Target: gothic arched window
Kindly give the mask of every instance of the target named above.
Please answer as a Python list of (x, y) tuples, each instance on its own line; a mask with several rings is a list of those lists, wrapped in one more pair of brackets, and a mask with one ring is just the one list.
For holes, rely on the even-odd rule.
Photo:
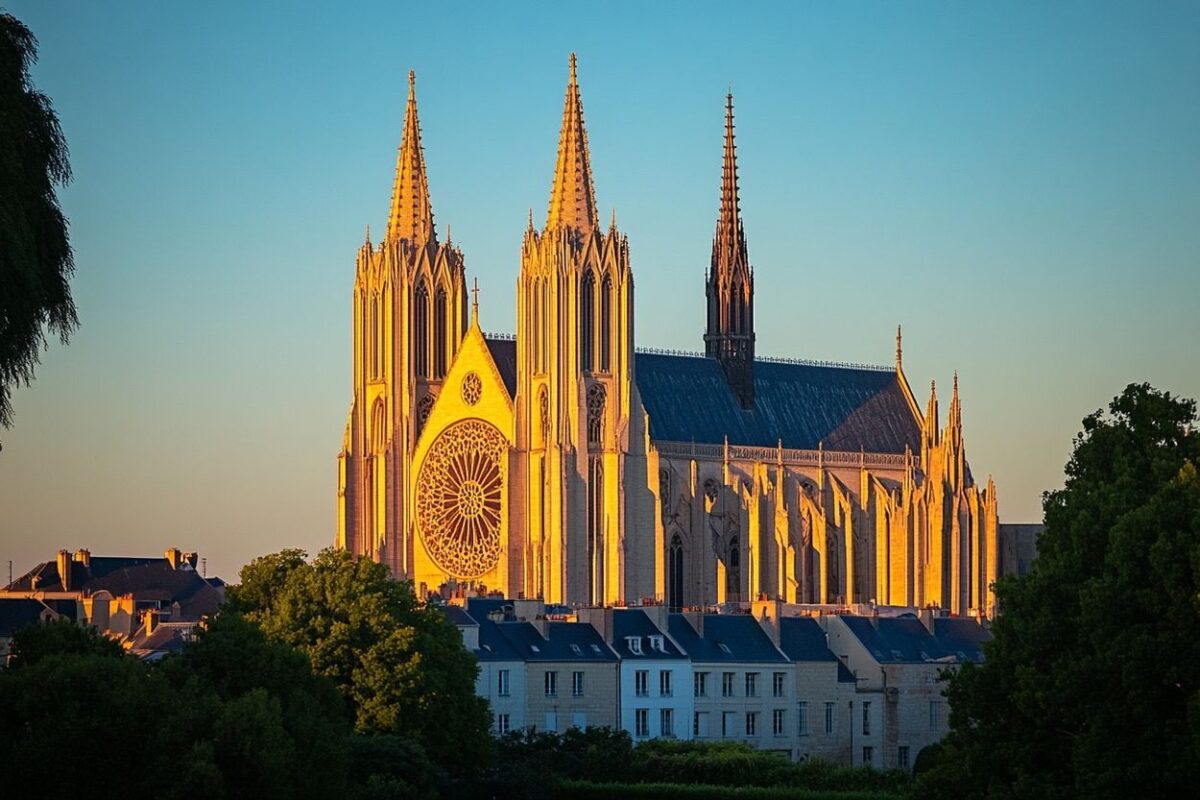
[(609, 372), (611, 363), (611, 342), (612, 338), (611, 317), (613, 287), (611, 276), (606, 276), (603, 282), (600, 297), (599, 342), (599, 371)]
[(549, 435), (549, 409), (547, 392), (545, 387), (542, 387), (539, 393), (539, 413), (540, 435), (541, 442), (544, 447), (548, 443)]
[(603, 436), (606, 399), (606, 390), (602, 384), (592, 384), (589, 388), (587, 393), (588, 433), (588, 444), (598, 444), (602, 442)]
[(543, 338), (546, 334), (543, 330), (542, 318), (543, 314), (541, 299), (540, 280), (535, 280), (529, 296), (531, 309), (530, 317), (532, 322), (531, 328), (532, 360), (532, 365), (534, 372), (539, 373), (543, 371), (542, 362)]
[(364, 338), (366, 342), (368, 363), (370, 376), (374, 378), (379, 376), (380, 357), (379, 352), (379, 343), (382, 337), (379, 332), (380, 325), (379, 312), (380, 303), (378, 293), (372, 293), (368, 307), (368, 316), (365, 334)]
[(684, 557), (683, 544), (679, 535), (675, 534), (671, 539), (667, 561), (667, 589), (668, 595), (667, 600), (670, 611), (678, 611), (682, 609), (684, 596)]
[(740, 300), (741, 294), (741, 290), (739, 284), (735, 282), (732, 287), (730, 298), (730, 322), (732, 331), (736, 333), (740, 333), (742, 329), (742, 308)]
[(589, 270), (581, 283), (580, 293), (579, 336), (580, 369), (586, 372), (592, 370), (593, 366), (594, 318), (593, 309), (595, 290), (595, 281), (593, 273)]
[(427, 287), (422, 283), (417, 289), (414, 297), (413, 312), (413, 336), (412, 334), (414, 372), (417, 377), (428, 377), (429, 371), (429, 297)]
[(433, 366), (434, 370), (433, 377), (441, 379), (445, 375), (447, 359), (447, 296), (444, 288), (439, 288), (435, 296), (434, 313), (433, 346), (434, 354)]

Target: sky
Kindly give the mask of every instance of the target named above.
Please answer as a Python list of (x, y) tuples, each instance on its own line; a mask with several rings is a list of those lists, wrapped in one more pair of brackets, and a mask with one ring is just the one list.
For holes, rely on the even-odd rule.
[(435, 220), (464, 249), (469, 280), (478, 278), (484, 330), (512, 331), (520, 241), (529, 207), (544, 221), (570, 53), (576, 51), (601, 217), (615, 213), (631, 244), (638, 346), (702, 350), (704, 279), (718, 206), (725, 92), (734, 92), (743, 214), (756, 281), (756, 344), (761, 355), (891, 364), (896, 324), (904, 325), (904, 370), (922, 406), (935, 379), (945, 408), (952, 376), (958, 370), (968, 459), (977, 478), (996, 476), (1002, 522), (1039, 521), (1041, 492), (1058, 486), (1081, 420), (1135, 381), (1200, 398), (1200, 3), (1070, 2), (495, 3), (79, 2), (0, 0), (40, 38), (34, 83), (52, 99), (70, 145), (75, 180), (61, 192), (78, 266), (71, 286), (82, 323), (70, 343), (47, 348), (33, 384), (14, 393), (15, 425), (0, 432), (0, 571), (10, 559), (17, 576), (63, 547), (111, 555), (152, 555), (173, 546), (200, 552), (209, 573), (232, 579), (249, 558), (291, 546), (315, 552), (333, 542), (337, 458), (350, 399), (350, 306), (355, 254), (367, 226), (383, 231), (410, 70), (414, 68)]

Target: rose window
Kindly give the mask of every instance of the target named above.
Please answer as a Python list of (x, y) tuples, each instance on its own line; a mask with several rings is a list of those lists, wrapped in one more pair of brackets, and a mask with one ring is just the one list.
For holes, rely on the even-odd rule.
[(433, 443), (422, 465), (417, 484), (417, 523), (427, 551), (439, 567), (456, 578), (475, 578), (488, 572), (498, 564), (501, 548), (501, 496), (503, 489), (503, 467), (509, 444), (494, 426), (480, 420), (467, 420), (455, 424), (441, 433)]
[(475, 405), (479, 400), (482, 393), (482, 382), (478, 375), (474, 372), (469, 372), (463, 379), (461, 389), (462, 399), (469, 405)]

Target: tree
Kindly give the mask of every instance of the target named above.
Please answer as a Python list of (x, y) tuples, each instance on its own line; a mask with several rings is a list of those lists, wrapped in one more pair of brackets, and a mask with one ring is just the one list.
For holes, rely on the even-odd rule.
[(1002, 579), (996, 586), (1000, 608), (982, 666), (966, 666), (950, 679), (951, 730), (933, 767), (920, 777), (920, 793), (950, 797), (1118, 797), (1189, 794), (1200, 779), (1200, 533), (1200, 433), (1194, 428), (1196, 404), (1143, 385), (1131, 385), (1110, 404), (1108, 414), (1098, 411), (1084, 419), (1062, 488), (1044, 496), (1045, 529), (1038, 542), (1039, 555), (1027, 577)]
[(356, 730), (365, 734), (394, 734), (421, 744), (436, 763), (460, 775), (485, 762), (490, 743), (487, 703), (473, 693), (477, 667), (473, 656), (464, 649), (459, 633), (440, 610), (417, 600), (409, 584), (392, 579), (384, 565), (329, 548), (307, 564), (299, 551), (286, 551), (257, 559), (242, 570), (240, 585), (230, 589), (231, 604), (275, 640), (291, 645), (308, 656), (316, 673), (334, 680), (354, 705)]
[(50, 656), (59, 655), (93, 655), (113, 657), (123, 655), (124, 651), (117, 641), (97, 634), (94, 630), (81, 627), (71, 620), (61, 619), (55, 621), (30, 625), (17, 632), (10, 647), (11, 667), (15, 669), (27, 668)]
[(66, 220), (58, 204), (55, 187), (67, 183), (71, 176), (66, 142), (50, 99), (33, 87), (28, 70), (37, 58), (37, 40), (25, 25), (9, 14), (0, 13), (0, 144), (0, 273), (0, 425), (8, 427), (12, 420), (11, 393), (15, 384), (31, 382), (48, 331), (65, 342), (78, 323), (68, 281), (74, 267)]

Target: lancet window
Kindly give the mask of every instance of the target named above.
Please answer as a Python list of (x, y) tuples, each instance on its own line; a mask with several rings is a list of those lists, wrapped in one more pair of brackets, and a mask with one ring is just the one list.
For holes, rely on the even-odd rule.
[(439, 288), (435, 296), (433, 338), (433, 378), (444, 378), (446, 370), (447, 356), (447, 296), (444, 288)]
[(671, 611), (678, 611), (682, 609), (684, 589), (684, 555), (683, 544), (680, 536), (676, 533), (671, 539), (667, 561), (667, 574), (668, 605)]
[(599, 371), (604, 372), (609, 372), (611, 368), (611, 347), (612, 329), (611, 312), (612, 306), (613, 284), (610, 276), (605, 276), (602, 286), (600, 297), (599, 342)]
[(429, 377), (429, 294), (425, 285), (421, 284), (417, 289), (414, 297), (412, 343), (413, 341), (413, 360), (416, 377)]
[(581, 282), (580, 297), (580, 328), (579, 333), (580, 369), (585, 372), (593, 370), (594, 324), (594, 306), (595, 284), (594, 275), (589, 271)]
[(604, 385), (598, 383), (590, 385), (587, 395), (588, 431), (588, 442), (592, 445), (597, 445), (601, 443), (603, 438), (605, 407), (606, 403), (606, 391)]

